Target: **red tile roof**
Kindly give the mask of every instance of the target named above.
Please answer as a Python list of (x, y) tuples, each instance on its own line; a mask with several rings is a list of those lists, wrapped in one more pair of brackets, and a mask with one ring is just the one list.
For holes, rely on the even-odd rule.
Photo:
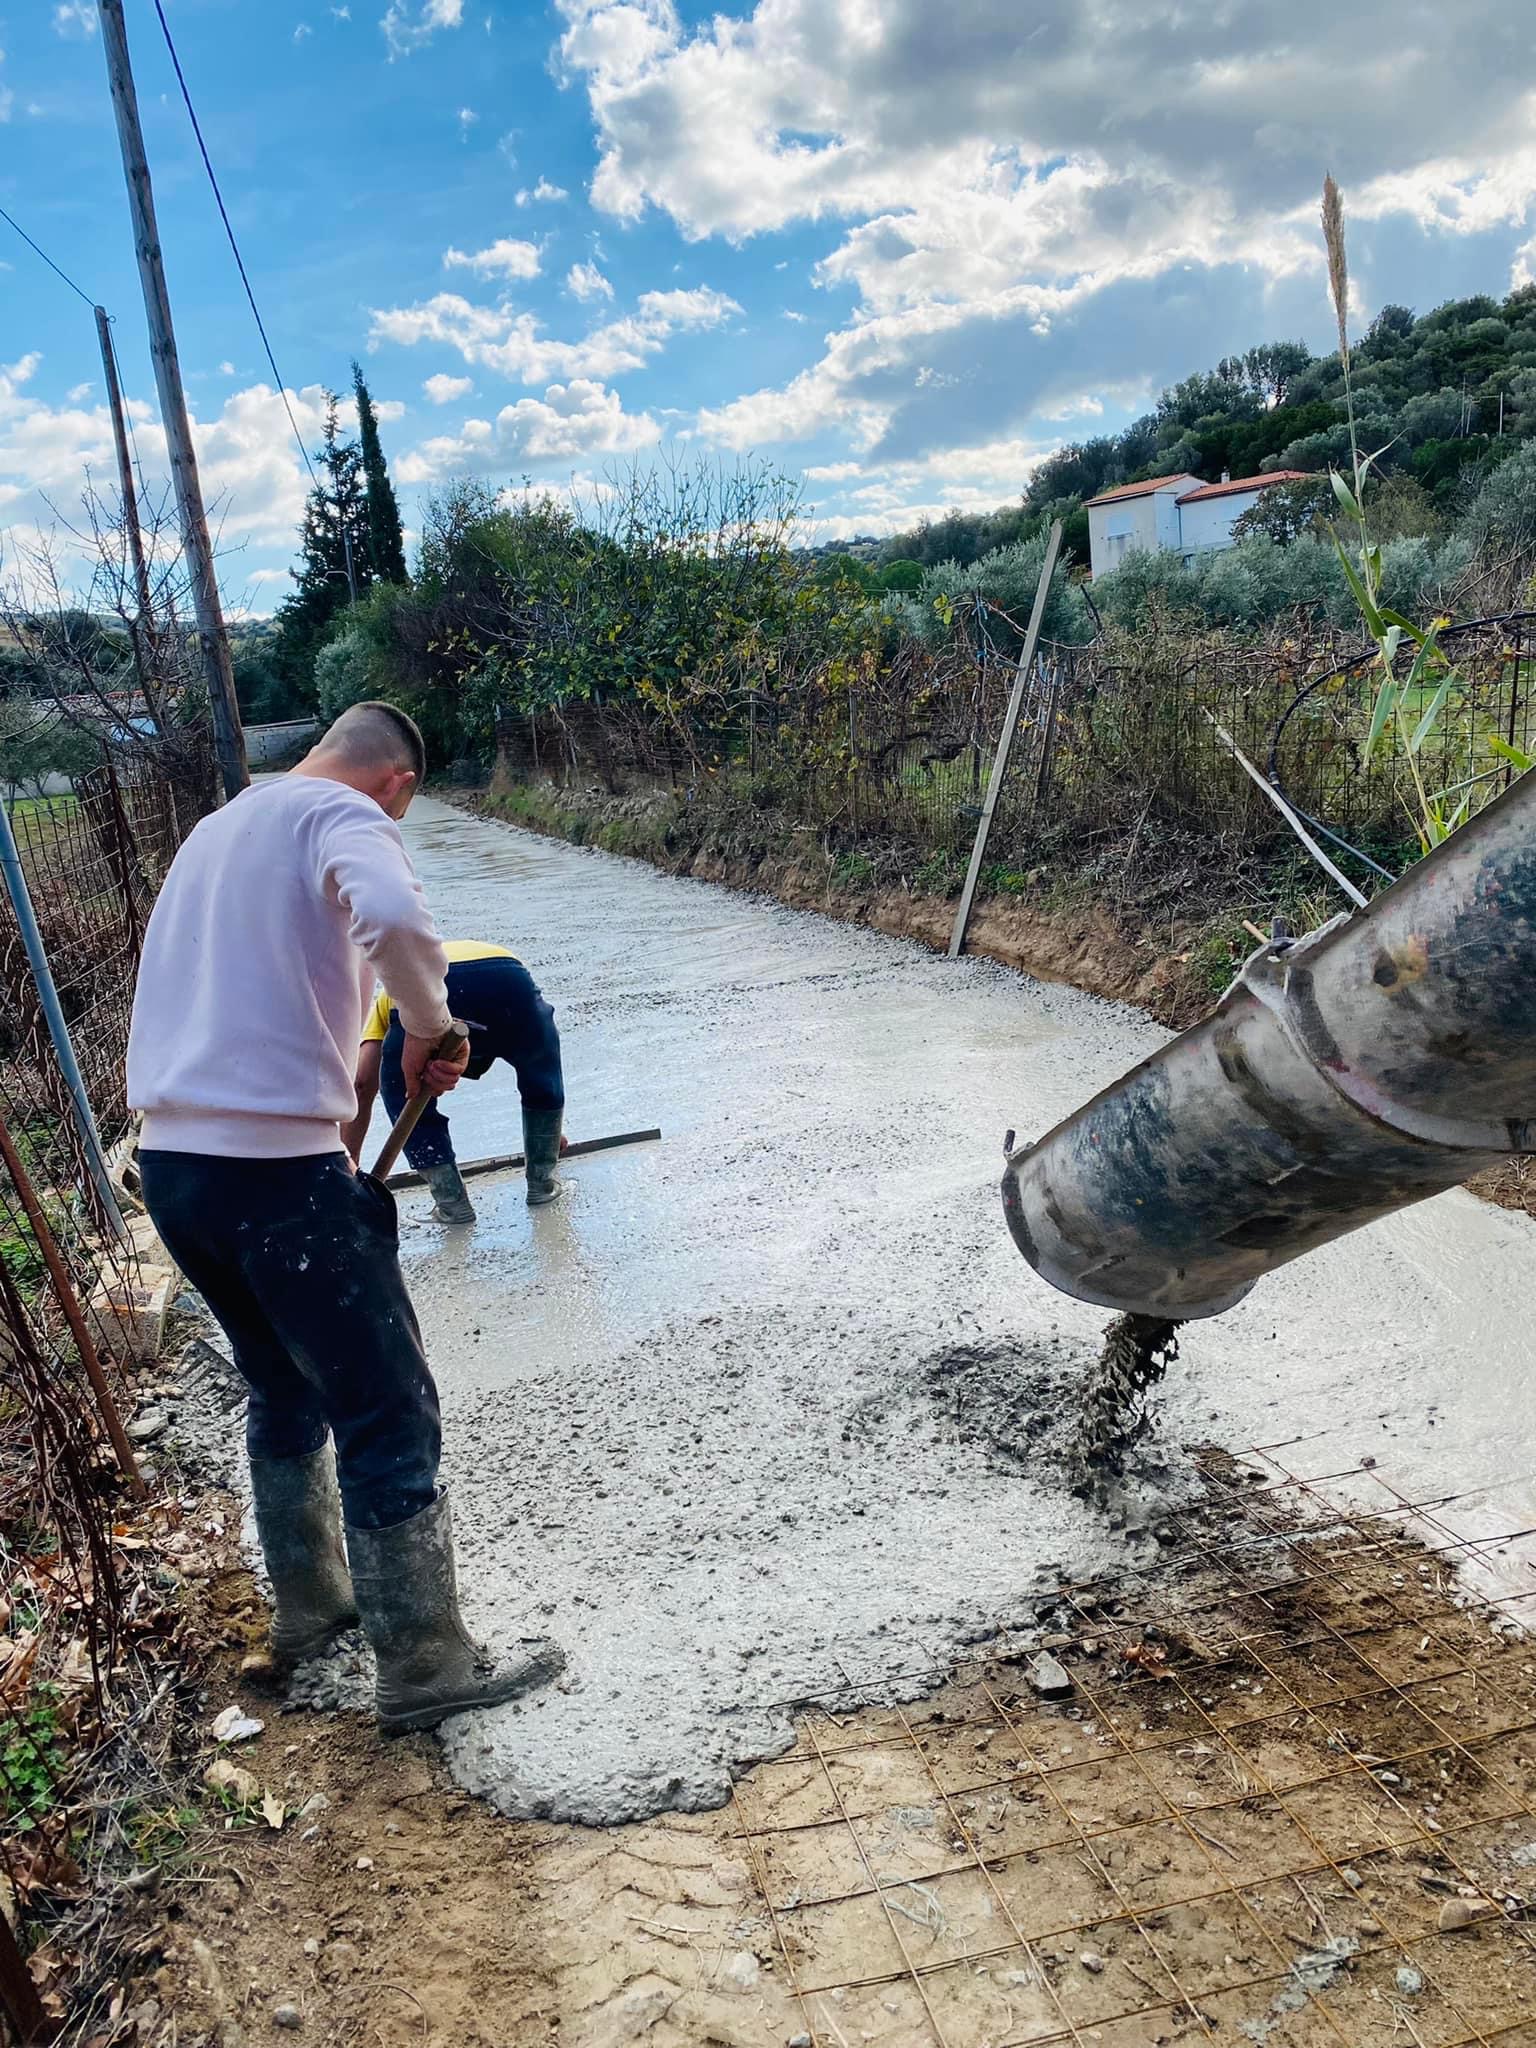
[(1157, 493), (1172, 485), (1181, 484), (1199, 484), (1200, 480), (1188, 472), (1149, 479), (1142, 482), (1121, 486), (1102, 493), (1085, 502), (1090, 506)]
[(1232, 494), (1253, 492), (1274, 484), (1312, 479), (1313, 473), (1290, 470), (1278, 470), (1244, 478), (1211, 484), (1202, 484), (1182, 495), (1177, 501), (1181, 506), (1187, 503), (1217, 498)]

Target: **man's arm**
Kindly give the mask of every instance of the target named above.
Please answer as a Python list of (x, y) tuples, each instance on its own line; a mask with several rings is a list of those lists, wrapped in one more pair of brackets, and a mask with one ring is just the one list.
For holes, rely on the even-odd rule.
[(361, 1155), (378, 1091), (382, 1057), (382, 1044), (377, 1040), (363, 1043), (359, 1049), (355, 1079), (357, 1110), (353, 1118), (341, 1127), (342, 1140), (355, 1165), (361, 1165)]
[(447, 958), (396, 825), (369, 800), (358, 801), (350, 798), (327, 812), (320, 851), (323, 881), (349, 916), (349, 937), (373, 966), (387, 990), (408, 1037), (437, 1043), (452, 1022), (446, 995)]
[(350, 937), (372, 964), (389, 993), (407, 1038), (401, 1062), (408, 1094), (444, 1094), (456, 1085), (467, 1059), (467, 1048), (456, 1063), (436, 1059), (436, 1048), (452, 1021), (446, 998), (446, 956), (396, 824), (368, 800), (362, 805), (347, 801), (326, 818), (321, 850), (324, 883), (350, 915)]

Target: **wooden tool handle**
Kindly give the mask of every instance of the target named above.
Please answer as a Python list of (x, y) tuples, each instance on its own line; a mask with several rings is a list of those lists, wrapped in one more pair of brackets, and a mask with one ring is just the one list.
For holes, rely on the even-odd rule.
[[(372, 1170), (373, 1176), (382, 1181), (387, 1177), (428, 1104), (433, 1098), (424, 1086), (406, 1105), (395, 1122)], [(467, 1042), (467, 1034), (455, 1020), (437, 1044), (433, 1059), (453, 1059)]]

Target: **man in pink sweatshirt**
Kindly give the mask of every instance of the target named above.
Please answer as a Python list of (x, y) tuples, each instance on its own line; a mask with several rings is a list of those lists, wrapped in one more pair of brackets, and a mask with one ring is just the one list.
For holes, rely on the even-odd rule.
[(355, 1114), (355, 1053), (376, 978), (387, 985), (405, 1031), (402, 1065), (408, 1091), (446, 1092), (463, 1070), (433, 1057), (447, 1025), (446, 958), (397, 828), (426, 766), (421, 736), (411, 719), (386, 704), (360, 704), (345, 712), (293, 773), (250, 789), (198, 824), (174, 860), (147, 926), (128, 1051), (128, 1102), (144, 1115), (139, 1154), (146, 1205), (167, 1247), (225, 1331), (250, 1390), (247, 1436), (258, 1532), (274, 1595), (273, 1654), (284, 1668), (314, 1654), (360, 1618), (377, 1656), (379, 1721), (388, 1733), (432, 1726), (453, 1712), (500, 1703), (550, 1678), (564, 1665), (557, 1646), (539, 1639), (493, 1667), (459, 1619), (448, 1497), (438, 1483), (440, 1431), (438, 1398), (399, 1265), (394, 1200), (377, 1180), (353, 1172), (339, 1128)]

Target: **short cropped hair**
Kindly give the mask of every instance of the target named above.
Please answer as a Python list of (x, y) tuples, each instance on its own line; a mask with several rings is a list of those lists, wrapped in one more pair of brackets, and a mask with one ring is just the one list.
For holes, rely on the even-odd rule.
[(355, 767), (405, 769), (414, 773), (419, 784), (426, 778), (426, 749), (420, 729), (410, 716), (392, 704), (374, 699), (353, 704), (340, 714), (321, 739), (317, 751), (336, 754)]

